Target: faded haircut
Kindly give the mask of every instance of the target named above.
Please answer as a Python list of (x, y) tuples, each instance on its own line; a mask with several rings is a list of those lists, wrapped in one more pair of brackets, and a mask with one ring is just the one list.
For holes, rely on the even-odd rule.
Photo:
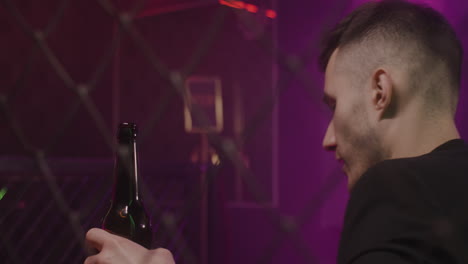
[[(325, 70), (332, 54), (338, 47), (342, 50), (376, 37), (395, 44), (402, 55), (405, 49), (412, 49), (417, 52), (417, 56), (406, 57), (407, 63), (413, 63), (416, 74), (411, 81), (415, 83), (422, 79), (422, 75), (432, 76), (433, 69), (442, 69), (442, 75), (445, 85), (432, 85), (436, 91), (425, 91), (434, 95), (439, 94), (442, 86), (451, 86), (451, 94), (458, 95), (461, 74), (462, 46), (453, 29), (447, 21), (440, 13), (429, 7), (400, 0), (384, 0), (377, 2), (369, 2), (357, 8), (327, 33), (322, 40), (322, 50), (319, 57), (319, 66), (321, 70)], [(368, 53), (367, 57), (371, 59), (373, 55)]]

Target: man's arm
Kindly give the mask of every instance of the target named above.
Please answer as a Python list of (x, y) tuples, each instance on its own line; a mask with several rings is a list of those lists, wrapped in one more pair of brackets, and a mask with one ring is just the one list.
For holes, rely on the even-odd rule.
[(84, 264), (109, 264), (107, 263), (118, 264), (176, 264), (170, 251), (162, 248), (151, 250), (149, 250), (127, 239), (110, 233), (101, 229), (93, 228), (88, 231), (86, 235), (86, 240), (89, 245), (99, 251), (99, 253), (89, 257), (85, 260)]

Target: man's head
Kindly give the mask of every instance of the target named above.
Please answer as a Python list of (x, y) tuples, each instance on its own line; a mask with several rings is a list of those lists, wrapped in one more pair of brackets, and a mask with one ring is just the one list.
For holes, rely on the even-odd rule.
[[(344, 161), (344, 171), (348, 175), (350, 188), (369, 167), (384, 159), (406, 156), (410, 156), (415, 153), (396, 153), (403, 148), (396, 141), (411, 140), (421, 127), (452, 122), (456, 109), (460, 79), (462, 48), (453, 30), (444, 18), (431, 8), (396, 0), (385, 0), (378, 2), (368, 2), (354, 11), (339, 23), (324, 39), (324, 48), (319, 59), (320, 66), (325, 73), (325, 102), (332, 108), (334, 113), (324, 139), (324, 147), (329, 150), (334, 150), (338, 159)], [(428, 141), (431, 136), (423, 135)]]

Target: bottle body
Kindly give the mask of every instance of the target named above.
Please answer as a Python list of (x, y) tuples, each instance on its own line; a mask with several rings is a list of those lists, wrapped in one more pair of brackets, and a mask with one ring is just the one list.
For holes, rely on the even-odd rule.
[(119, 127), (117, 139), (118, 139), (118, 153), (115, 160), (114, 178), (113, 193), (110, 207), (106, 215), (103, 220), (102, 228), (113, 233), (129, 239), (147, 248), (151, 248), (152, 238), (152, 231), (151, 222), (144, 208), (138, 186), (138, 174), (136, 144), (136, 124), (122, 123)]
[(130, 205), (123, 203), (113, 203), (107, 213), (103, 222), (103, 229), (115, 234), (129, 239), (147, 248), (151, 248), (152, 236), (152, 229), (150, 224), (150, 220), (144, 210), (144, 208), (140, 202), (135, 202)]

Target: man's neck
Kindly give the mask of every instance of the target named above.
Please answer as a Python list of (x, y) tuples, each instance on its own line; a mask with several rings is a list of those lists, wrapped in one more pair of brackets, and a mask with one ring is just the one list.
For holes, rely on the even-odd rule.
[(460, 138), (460, 136), (452, 118), (435, 118), (431, 120), (424, 120), (415, 117), (413, 118), (409, 117), (401, 120), (397, 123), (389, 124), (383, 139), (386, 143), (387, 149), (391, 159), (411, 157), (415, 157), (429, 153), (437, 147), (446, 142), (453, 139)]

